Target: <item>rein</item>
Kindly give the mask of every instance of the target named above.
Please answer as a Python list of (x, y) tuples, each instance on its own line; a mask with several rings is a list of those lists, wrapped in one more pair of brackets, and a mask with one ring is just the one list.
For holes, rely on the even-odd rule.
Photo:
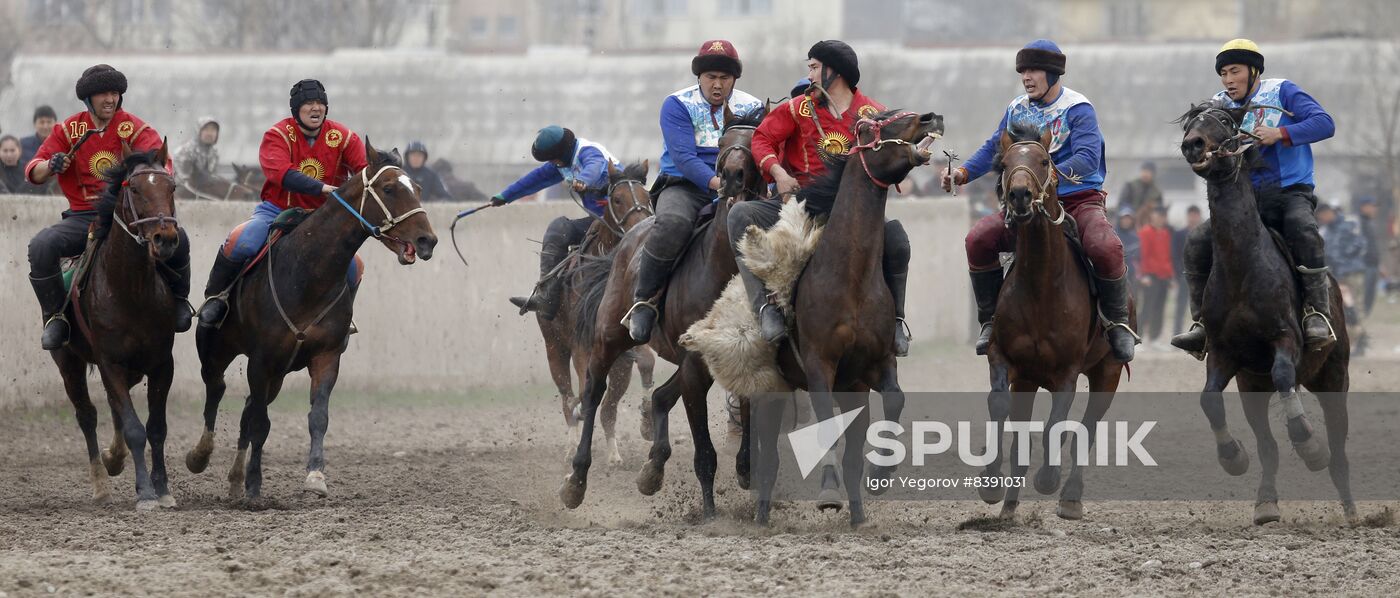
[[(387, 165), (380, 168), (372, 178), (367, 175), (368, 168), (360, 170), (360, 177), (363, 187), (359, 209), (357, 210), (341, 197), (338, 190), (331, 192), (332, 197), (358, 220), (371, 236), (377, 239), (383, 238), (407, 247), (409, 243), (395, 236), (387, 234), (390, 230), (410, 217), (417, 214), (426, 213), (425, 209), (421, 206), (408, 211), (396, 217), (392, 216), (387, 206), (372, 186), (385, 171), (392, 170), (397, 170), (402, 174), (402, 169), (393, 165)], [(377, 226), (371, 224), (363, 215), (365, 205), (372, 196), (385, 216), (384, 222)]]
[(624, 179), (610, 185), (607, 189), (606, 193), (608, 200), (606, 208), (608, 216), (612, 218), (611, 222), (606, 218), (598, 216), (584, 206), (582, 196), (570, 187), (569, 192), (575, 203), (591, 217), (616, 235), (619, 239), (625, 235), (625, 231), (621, 228), (621, 224), (633, 213), (641, 212), (649, 216), (655, 214), (650, 201), (644, 203), (638, 202), (620, 216), (617, 215), (612, 198), (618, 188), (625, 185), (630, 189), (641, 187), (642, 193), (647, 194), (644, 183), (629, 179)]
[[(999, 199), (1004, 213), (1004, 225), (1009, 229), (1013, 217), (1019, 218), (1030, 217), (1037, 211), (1048, 219), (1051, 225), (1058, 226), (1064, 222), (1066, 217), (1066, 211), (1061, 207), (1059, 217), (1052, 217), (1046, 205), (1046, 200), (1051, 198), (1051, 194), (1058, 180), (1058, 169), (1049, 170), (1046, 178), (1042, 180), (1030, 167), (1023, 164), (1019, 164), (1003, 172), (999, 185), (1003, 190), (1007, 189), (1007, 184), (1012, 176), (1018, 172), (1024, 171), (1039, 188), (1038, 192), (1031, 202), (1031, 209), (1024, 213), (1014, 212), (1003, 197)], [(1034, 147), (1045, 153), (1048, 159), (1049, 153), (1039, 141), (1022, 141), (1011, 144), (1007, 149), (1008, 152), (1017, 146)]]
[(880, 121), (864, 118), (857, 122), (856, 128), (857, 132), (862, 125), (869, 126), (874, 134), (874, 138), (868, 143), (853, 146), (848, 153), (857, 154), (863, 169), (868, 178), (880, 189), (887, 189), (893, 185), (897, 192), (903, 193), (898, 184), (885, 182), (873, 175), (867, 165), (864, 150), (877, 152), (887, 145), (895, 145), (904, 147), (908, 152), (907, 156), (912, 167), (916, 167), (922, 164), (916, 144), (902, 139), (882, 139), (882, 131), (885, 126), (908, 117), (918, 117), (917, 113), (907, 111), (898, 113)]

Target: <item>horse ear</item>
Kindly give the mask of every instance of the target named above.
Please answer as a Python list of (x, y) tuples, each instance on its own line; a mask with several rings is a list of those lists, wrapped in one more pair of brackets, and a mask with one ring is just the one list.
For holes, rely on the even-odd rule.
[(610, 180), (615, 179), (622, 174), (618, 169), (615, 164), (609, 161), (607, 164), (607, 173)]
[(123, 162), (128, 157), (132, 154), (132, 149), (129, 143), (124, 140), (121, 142), (122, 154), (121, 158)]
[(1009, 131), (1004, 129), (998, 143), (999, 147), (998, 154), (1004, 154), (1006, 150), (1012, 144), (1012, 140), (1010, 136)]
[(397, 163), (402, 163), (402, 157), (397, 147), (392, 149), (391, 154)]
[(376, 164), (379, 160), (379, 153), (372, 145), (369, 138), (365, 136), (365, 143), (366, 159), (368, 164)]
[(166, 165), (168, 157), (168, 138), (162, 138), (162, 145), (156, 153), (155, 156), (155, 163), (163, 168)]
[(1039, 142), (1046, 149), (1047, 153), (1051, 147), (1052, 137), (1049, 127), (1044, 127), (1041, 131)]

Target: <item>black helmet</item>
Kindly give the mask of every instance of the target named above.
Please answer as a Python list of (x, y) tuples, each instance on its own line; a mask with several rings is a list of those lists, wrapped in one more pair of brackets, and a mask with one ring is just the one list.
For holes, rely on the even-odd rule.
[(290, 106), (292, 116), (303, 126), (299, 117), (299, 110), (302, 105), (311, 101), (319, 101), (327, 107), (327, 115), (329, 107), (328, 97), (325, 88), (319, 81), (312, 79), (304, 79), (293, 85), (290, 94)]

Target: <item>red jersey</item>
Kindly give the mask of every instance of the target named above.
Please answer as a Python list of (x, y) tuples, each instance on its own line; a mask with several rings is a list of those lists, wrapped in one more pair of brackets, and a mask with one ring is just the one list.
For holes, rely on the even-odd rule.
[(818, 106), (810, 96), (806, 95), (784, 102), (775, 108), (756, 129), (752, 142), (753, 154), (766, 181), (773, 182), (769, 170), (775, 160), (803, 186), (827, 171), (821, 155), (838, 156), (846, 155), (855, 143), (854, 125), (863, 118), (869, 118), (885, 110), (884, 106), (855, 90), (851, 105), (838, 119), (828, 107)]
[(313, 143), (309, 143), (300, 130), (294, 118), (287, 117), (265, 132), (260, 148), (259, 158), (261, 167), (267, 179), (261, 191), (261, 198), (284, 209), (295, 207), (315, 210), (327, 201), (323, 195), (305, 195), (282, 189), (282, 181), (287, 171), (296, 170), (325, 184), (336, 186), (343, 184), (349, 177), (367, 166), (366, 150), (361, 139), (342, 124), (328, 119), (324, 121)]
[[(61, 189), (68, 200), (72, 211), (87, 211), (95, 209), (95, 203), (108, 186), (102, 177), (108, 168), (121, 164), (125, 142), (134, 152), (158, 151), (164, 142), (158, 132), (130, 113), (118, 109), (104, 131), (90, 136), (79, 149), (77, 154), (71, 154), (72, 148), (87, 131), (96, 130), (91, 113), (86, 111), (76, 114), (57, 124), (25, 168), (26, 179), (33, 184), (32, 171), (37, 164), (47, 161), (57, 153), (70, 153), (70, 165), (63, 173), (56, 175)], [(166, 169), (171, 169), (168, 159)]]

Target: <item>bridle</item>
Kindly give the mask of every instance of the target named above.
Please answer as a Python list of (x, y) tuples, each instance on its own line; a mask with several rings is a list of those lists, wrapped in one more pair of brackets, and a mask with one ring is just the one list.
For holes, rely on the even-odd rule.
[(1222, 141), (1213, 149), (1204, 152), (1201, 160), (1191, 164), (1193, 167), (1205, 164), (1211, 160), (1219, 157), (1228, 158), (1234, 158), (1234, 165), (1232, 169), (1237, 175), (1243, 163), (1243, 154), (1260, 138), (1250, 132), (1243, 131), (1230, 113), (1223, 109), (1214, 106), (1203, 109), (1192, 121), (1218, 125), (1228, 134), (1235, 133)]
[(122, 201), (126, 210), (134, 220), (127, 222), (123, 220), (120, 214), (114, 214), (113, 220), (121, 229), (139, 245), (143, 247), (149, 244), (149, 240), (134, 233), (131, 229), (150, 223), (156, 223), (157, 227), (163, 226), (168, 222), (178, 227), (179, 223), (177, 219), (173, 214), (168, 216), (161, 212), (153, 216), (143, 217), (137, 212), (133, 199), (133, 191), (130, 184), (131, 180), (139, 175), (157, 176), (174, 182), (174, 177), (162, 168), (151, 166), (141, 166), (130, 173), (122, 183), (123, 190)]
[[(731, 151), (738, 151), (744, 153), (747, 157), (750, 163), (756, 163), (753, 153), (752, 148), (748, 145), (737, 143), (727, 147), (718, 154), (715, 164), (717, 169), (724, 162)], [(756, 126), (748, 125), (734, 125), (727, 128), (726, 133), (731, 130), (756, 130)], [(753, 198), (761, 200), (766, 199), (771, 199), (773, 195), (765, 195), (761, 193), (755, 193)], [(732, 196), (721, 199), (732, 199)]]
[[(880, 189), (888, 189), (891, 185), (895, 185), (896, 191), (902, 192), (896, 183), (885, 182), (873, 175), (868, 167), (864, 151), (868, 150), (877, 152), (887, 145), (902, 146), (906, 149), (911, 168), (919, 166), (927, 161), (926, 157), (921, 156), (916, 144), (899, 138), (891, 139), (882, 139), (883, 128), (899, 120), (910, 117), (918, 117), (917, 113), (905, 111), (897, 113), (883, 120), (878, 121), (868, 118), (863, 118), (855, 124), (858, 135), (862, 126), (866, 126), (874, 133), (874, 137), (870, 142), (852, 147), (848, 153), (858, 155), (862, 168), (873, 183)], [(929, 132), (928, 137), (938, 138), (937, 134)]]
[[(417, 214), (426, 213), (425, 209), (420, 206), (410, 210), (396, 217), (392, 216), (390, 211), (385, 203), (373, 187), (383, 173), (390, 170), (397, 170), (403, 175), (402, 169), (394, 165), (387, 165), (382, 167), (371, 177), (367, 175), (368, 168), (360, 170), (360, 177), (363, 187), (359, 209), (355, 209), (344, 199), (340, 195), (338, 191), (332, 191), (331, 196), (358, 220), (371, 236), (377, 239), (387, 239), (406, 247), (410, 244), (395, 236), (387, 234), (390, 230), (410, 217)], [(385, 220), (378, 226), (371, 224), (363, 215), (364, 207), (369, 198), (373, 198), (385, 216)]]
[[(643, 182), (631, 179), (623, 179), (611, 184), (606, 190), (607, 204), (606, 208), (607, 214), (610, 219), (599, 217), (585, 207), (581, 196), (570, 187), (570, 195), (574, 200), (588, 215), (596, 220), (619, 238), (623, 237), (626, 231), (622, 229), (622, 225), (632, 213), (642, 213), (649, 217), (655, 213), (648, 193)], [(649, 199), (644, 202), (637, 202), (620, 216), (618, 217), (613, 197), (618, 188), (626, 186), (635, 198), (638, 189)]]
[[(1053, 227), (1064, 223), (1066, 211), (1061, 207), (1058, 217), (1052, 216), (1046, 206), (1058, 181), (1058, 168), (1049, 168), (1044, 180), (1026, 164), (1019, 164), (1003, 172), (998, 186), (1002, 189), (1001, 203), (1006, 227), (1010, 227), (1014, 219), (1022, 219), (1032, 217), (1036, 211), (1045, 216)], [(1023, 171), (1029, 176), (1038, 190), (1033, 198), (1029, 209), (1025, 212), (1014, 212), (1006, 201), (1005, 196), (1009, 181), (1014, 174)], [(1051, 159), (1049, 152), (1039, 141), (1019, 141), (1011, 144), (1003, 154), (1003, 161), (1005, 155), (1018, 146), (1029, 148), (1034, 147), (1044, 153), (1047, 160)]]

